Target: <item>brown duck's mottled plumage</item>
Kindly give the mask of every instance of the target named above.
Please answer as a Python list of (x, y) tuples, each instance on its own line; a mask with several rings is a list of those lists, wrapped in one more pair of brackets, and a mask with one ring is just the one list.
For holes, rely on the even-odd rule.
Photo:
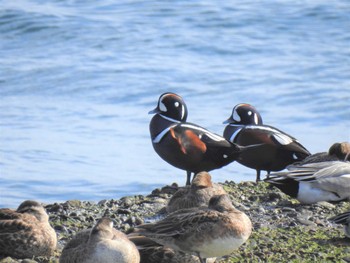
[(223, 256), (231, 253), (247, 240), (251, 233), (252, 227), (250, 219), (243, 213), (234, 208), (227, 194), (211, 197), (208, 208), (192, 208), (179, 210), (169, 214), (166, 218), (154, 223), (141, 225), (137, 227), (136, 232), (140, 235), (144, 235), (152, 239), (158, 243), (189, 254), (197, 255), (201, 258), (206, 258)]
[(176, 211), (180, 209), (196, 207), (204, 206), (208, 206), (210, 198), (215, 195), (219, 195), (226, 194), (226, 192), (221, 185), (212, 183), (210, 174), (207, 172), (200, 172), (194, 178), (191, 185), (185, 187), (179, 188), (177, 192), (173, 195), (168, 204), (166, 208), (168, 213)]
[(53, 254), (57, 244), (57, 237), (55, 231), (50, 225), (48, 220), (49, 218), (44, 208), (38, 202), (27, 200), (20, 205), (16, 211), (9, 209), (0, 209), (0, 255), (9, 256), (16, 258), (31, 258), (34, 256), (49, 256)]
[[(171, 248), (163, 246), (144, 236), (130, 236), (129, 239), (136, 245), (139, 250), (141, 258), (141, 263), (199, 263), (200, 261), (198, 257), (193, 255), (182, 253), (184, 252), (174, 250)], [(217, 258), (211, 258), (207, 260), (207, 263), (214, 263)]]
[(78, 233), (65, 247), (62, 252), (60, 259), (60, 263), (77, 263), (75, 262), (84, 263), (140, 263), (140, 255), (135, 245), (131, 242), (130, 242), (125, 234), (113, 228), (113, 222), (108, 218), (104, 217), (99, 220), (95, 226), (91, 229), (84, 230)]

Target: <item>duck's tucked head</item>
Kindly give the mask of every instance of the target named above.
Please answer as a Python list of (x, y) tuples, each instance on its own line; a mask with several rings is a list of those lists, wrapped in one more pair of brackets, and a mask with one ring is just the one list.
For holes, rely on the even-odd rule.
[(344, 142), (340, 143), (334, 143), (330, 148), (328, 154), (330, 155), (334, 155), (340, 160), (350, 161), (350, 143), (348, 142)]
[(199, 173), (198, 173), (193, 180), (191, 186), (194, 189), (200, 189), (210, 187), (214, 186), (213, 185), (212, 183), (210, 174), (207, 172), (203, 171)]
[(180, 121), (185, 122), (187, 119), (187, 113), (188, 115), (187, 107), (182, 97), (174, 93), (167, 92), (167, 93), (162, 94), (159, 98), (157, 106), (154, 110), (150, 111), (149, 114), (160, 114), (167, 117)]
[(25, 200), (27, 201), (22, 202), (17, 209), (17, 212), (20, 213), (25, 213), (30, 214), (34, 216), (41, 222), (47, 222), (49, 218), (45, 210), (41, 204), (35, 201), (29, 200)]
[(256, 108), (249, 104), (243, 103), (239, 104), (238, 104), (233, 108), (231, 116), (223, 123), (235, 124), (250, 125), (262, 125), (263, 123), (262, 118), (260, 114), (256, 109)]
[(232, 204), (232, 203), (228, 195), (226, 194), (222, 195), (216, 195), (214, 196), (210, 199), (208, 207), (211, 209), (221, 212), (231, 211), (236, 210)]
[(90, 234), (90, 238), (97, 239), (103, 238), (112, 239), (114, 234), (113, 233), (113, 222), (110, 218), (104, 217), (102, 217), (96, 224), (92, 229)]

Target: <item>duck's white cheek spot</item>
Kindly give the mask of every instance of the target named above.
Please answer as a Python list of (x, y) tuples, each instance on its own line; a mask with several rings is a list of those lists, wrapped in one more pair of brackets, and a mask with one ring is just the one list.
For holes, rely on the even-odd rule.
[(164, 103), (162, 102), (160, 102), (159, 105), (159, 109), (163, 112), (167, 112), (167, 109)]
[(224, 154), (223, 157), (225, 159), (229, 158), (228, 157), (228, 155)]
[(252, 111), (248, 111), (248, 115), (251, 116), (252, 115)]
[(179, 107), (179, 102), (175, 102), (174, 105), (175, 107)]
[(241, 120), (241, 119), (236, 110), (234, 110), (232, 116), (233, 120), (237, 122), (240, 122)]

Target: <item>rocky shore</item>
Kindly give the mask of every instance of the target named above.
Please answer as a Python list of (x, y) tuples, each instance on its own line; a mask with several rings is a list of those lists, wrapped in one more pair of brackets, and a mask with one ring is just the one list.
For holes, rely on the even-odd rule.
[[(236, 208), (246, 213), (250, 218), (254, 227), (253, 233), (247, 243), (230, 256), (216, 260), (219, 262), (350, 262), (350, 239), (346, 238), (343, 232), (342, 226), (336, 225), (328, 221), (330, 217), (350, 209), (349, 201), (336, 204), (324, 202), (311, 205), (303, 205), (274, 188), (265, 183), (244, 182), (237, 184), (233, 182), (224, 182), (223, 186), (230, 196)], [(91, 202), (75, 200), (47, 205), (45, 207), (50, 217), (50, 222), (58, 234), (58, 247), (55, 255), (50, 258), (38, 257), (39, 258), (17, 260), (8, 257), (0, 259), (0, 263), (15, 262), (29, 263), (42, 262), (57, 262), (63, 247), (71, 237), (81, 230), (91, 227), (94, 223), (106, 213), (114, 222), (117, 229), (127, 233), (131, 231), (136, 225), (162, 217), (165, 213), (165, 207), (170, 197), (177, 189), (177, 184), (154, 190), (149, 196), (132, 196), (124, 197), (118, 200), (102, 200), (98, 202)]]

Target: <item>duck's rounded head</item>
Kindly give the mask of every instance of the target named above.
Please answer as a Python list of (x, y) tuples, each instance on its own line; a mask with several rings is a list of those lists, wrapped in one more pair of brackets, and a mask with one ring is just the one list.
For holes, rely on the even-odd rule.
[(336, 156), (339, 160), (350, 161), (350, 143), (348, 142), (344, 142), (340, 143), (334, 143), (329, 149), (329, 150), (328, 154)]
[(112, 239), (114, 234), (113, 233), (113, 221), (109, 218), (105, 217), (101, 217), (103, 218), (99, 219), (95, 226), (93, 227), (91, 232), (90, 237), (103, 238)]
[(227, 194), (222, 194), (224, 195), (216, 195), (214, 196), (210, 199), (208, 207), (211, 209), (221, 212), (236, 210), (235, 209), (233, 205), (231, 200)]
[(43, 222), (44, 221), (48, 221), (48, 216), (45, 210), (41, 204), (35, 201), (29, 200), (25, 200), (27, 201), (22, 202), (17, 209), (17, 212), (22, 214), (25, 213), (30, 214), (36, 217), (39, 221)]
[(262, 118), (260, 114), (256, 109), (256, 108), (249, 104), (243, 103), (239, 104), (238, 104), (233, 108), (231, 116), (223, 123), (226, 124), (232, 124), (251, 125), (262, 125), (263, 123)]
[(163, 93), (159, 98), (157, 106), (154, 110), (150, 111), (149, 114), (160, 114), (167, 117), (180, 121), (185, 122), (188, 114), (187, 107), (182, 97), (174, 93), (166, 92), (168, 93)]
[(197, 173), (192, 182), (191, 187), (197, 189), (205, 188), (210, 187), (214, 186), (213, 185), (211, 179), (211, 175), (207, 172), (204, 171)]

